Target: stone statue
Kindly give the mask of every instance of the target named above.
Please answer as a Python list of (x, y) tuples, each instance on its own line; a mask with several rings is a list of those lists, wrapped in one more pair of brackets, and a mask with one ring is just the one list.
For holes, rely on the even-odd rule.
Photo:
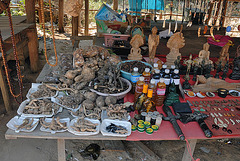
[(200, 51), (198, 56), (199, 57), (194, 60), (194, 61), (198, 63), (200, 65), (204, 59), (204, 64), (202, 65), (209, 64), (213, 64), (213, 62), (209, 59), (210, 55), (209, 49), (210, 45), (207, 43), (206, 42), (203, 46), (203, 50)]
[(225, 80), (227, 76), (227, 74), (229, 70), (229, 61), (227, 61), (225, 65), (223, 70), (222, 79)]
[(197, 75), (198, 69), (199, 67), (197, 63), (194, 63), (193, 71), (194, 75), (193, 73), (193, 79), (191, 80), (196, 81), (197, 79)]
[(231, 79), (236, 80), (240, 80), (240, 44), (237, 49), (236, 55), (233, 62), (233, 68), (232, 72), (229, 77)]
[(130, 44), (132, 46), (129, 56), (128, 54), (128, 59), (131, 60), (142, 60), (142, 58), (140, 46), (142, 46), (144, 43), (143, 37), (141, 35), (137, 34), (131, 39)]
[(176, 69), (180, 69), (181, 65), (180, 63), (181, 59), (181, 56), (177, 56), (177, 58), (174, 62), (175, 67)]
[(191, 68), (191, 67), (193, 63), (192, 56), (191, 53), (188, 60), (184, 60), (184, 64), (188, 65), (187, 66), (186, 76), (187, 75), (189, 75)]
[(220, 88), (224, 88), (228, 90), (240, 90), (240, 83), (229, 83), (224, 80), (211, 77), (207, 79), (203, 76), (202, 75), (198, 75), (197, 78), (197, 80), (194, 86), (193, 87), (193, 92), (200, 92), (198, 91), (205, 92), (215, 92)]
[(167, 43), (167, 47), (170, 48), (170, 52), (166, 57), (166, 63), (165, 63), (169, 68), (172, 65), (174, 65), (174, 62), (177, 58), (179, 55), (181, 58), (181, 52), (180, 54), (179, 49), (185, 46), (185, 41), (182, 33), (180, 32), (176, 32), (178, 33), (174, 33), (170, 38)]
[(204, 75), (207, 79), (208, 78), (213, 76), (209, 73), (213, 70), (211, 69), (213, 69), (212, 64), (206, 64), (204, 67)]
[(156, 54), (156, 50), (159, 43), (159, 35), (157, 35), (157, 31), (158, 31), (156, 26), (155, 25), (152, 29), (152, 34), (149, 35), (148, 43), (149, 49), (149, 63), (152, 64), (154, 63), (154, 59)]
[(189, 75), (186, 75), (184, 79), (185, 81), (184, 80), (182, 88), (185, 89), (192, 89), (192, 88), (189, 82), (190, 78)]
[(166, 100), (164, 101), (164, 105), (170, 106), (174, 103), (180, 102), (179, 97), (179, 93), (178, 95), (176, 91), (176, 87), (174, 83), (174, 82), (170, 84), (169, 88), (169, 92), (166, 97)]
[(222, 70), (222, 66), (221, 63), (223, 62), (220, 61), (217, 66), (215, 78), (219, 78), (219, 74)]

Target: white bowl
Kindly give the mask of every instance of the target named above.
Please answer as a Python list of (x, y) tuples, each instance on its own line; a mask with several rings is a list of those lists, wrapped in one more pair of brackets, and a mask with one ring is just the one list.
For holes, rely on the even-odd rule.
[[(90, 89), (91, 91), (96, 93), (97, 94), (101, 96), (106, 96), (104, 97), (111, 96), (117, 97), (117, 99), (121, 99), (124, 98), (127, 93), (130, 92), (130, 91), (132, 87), (131, 83), (127, 79), (120, 77), (121, 80), (127, 83), (128, 87), (129, 88), (125, 91), (120, 93), (112, 94), (105, 93), (99, 92), (98, 91), (91, 88)], [(89, 86), (91, 86), (92, 82), (91, 83), (90, 81)]]

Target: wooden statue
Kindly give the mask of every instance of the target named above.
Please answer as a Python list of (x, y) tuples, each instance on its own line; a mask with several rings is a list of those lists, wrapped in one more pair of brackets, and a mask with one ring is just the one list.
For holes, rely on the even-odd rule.
[(149, 63), (152, 64), (154, 63), (154, 59), (156, 54), (156, 50), (159, 43), (159, 35), (157, 35), (157, 28), (155, 25), (152, 29), (152, 34), (149, 35), (148, 43), (149, 49)]
[(165, 63), (169, 68), (172, 65), (174, 65), (174, 63), (178, 56), (182, 57), (181, 56), (181, 52), (180, 54), (179, 49), (185, 46), (185, 41), (182, 33), (180, 32), (176, 32), (178, 33), (173, 34), (170, 38), (167, 43), (167, 47), (170, 48), (170, 52), (166, 57), (166, 63)]
[(187, 70), (186, 75), (189, 75), (191, 68), (191, 67), (193, 63), (192, 56), (191, 53), (188, 60), (184, 60), (184, 64), (187, 65)]
[[(224, 88), (228, 90), (240, 90), (240, 83), (229, 83), (221, 79), (219, 79), (211, 77), (207, 79), (202, 75), (198, 75), (197, 78), (197, 80), (195, 84), (192, 89), (193, 89), (193, 92), (200, 92), (198, 91), (205, 92), (215, 92), (220, 88)], [(200, 83), (202, 84), (197, 84)]]
[(221, 60), (222, 67), (224, 67), (227, 62), (228, 60), (229, 62), (229, 52), (228, 54), (229, 48), (232, 44), (231, 40), (230, 43), (229, 41), (226, 45), (222, 47), (220, 54), (220, 56), (217, 62), (216, 63), (217, 66)]
[(128, 59), (131, 60), (142, 60), (142, 58), (140, 46), (142, 46), (144, 43), (143, 37), (141, 35), (137, 34), (131, 39), (130, 44), (132, 46), (129, 56), (128, 54)]
[(206, 42), (203, 46), (203, 50), (200, 51), (198, 56), (199, 57), (193, 60), (199, 65), (201, 64), (204, 59), (204, 63), (203, 65), (213, 64), (213, 62), (209, 59), (210, 55), (209, 49), (210, 45), (207, 43)]

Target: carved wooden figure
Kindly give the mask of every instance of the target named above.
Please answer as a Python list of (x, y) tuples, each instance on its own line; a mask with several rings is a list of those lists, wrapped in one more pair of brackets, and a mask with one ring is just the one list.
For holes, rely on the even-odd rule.
[(207, 43), (206, 42), (203, 46), (203, 50), (200, 51), (198, 56), (199, 57), (195, 59), (195, 62), (200, 65), (204, 59), (204, 64), (203, 65), (213, 64), (213, 62), (209, 59), (210, 55), (209, 49), (210, 45)]
[(128, 59), (131, 60), (142, 60), (142, 58), (140, 46), (142, 46), (144, 43), (143, 37), (141, 35), (137, 34), (131, 39), (130, 44), (132, 46), (129, 56), (128, 54)]
[(149, 63), (152, 63), (150, 64), (154, 63), (154, 59), (156, 54), (156, 50), (159, 43), (159, 35), (157, 35), (157, 28), (155, 25), (152, 29), (152, 34), (149, 35), (148, 43), (149, 49)]
[(229, 47), (233, 44), (230, 42), (228, 43), (224, 46), (222, 47), (218, 61), (217, 60), (216, 65), (219, 64), (220, 60), (222, 63), (222, 67), (224, 67), (227, 62), (228, 60), (229, 62), (229, 51), (228, 53), (229, 49)]
[(180, 54), (179, 49), (185, 46), (185, 41), (182, 33), (180, 32), (176, 32), (178, 33), (173, 34), (170, 38), (167, 43), (167, 47), (170, 48), (170, 53), (166, 56), (166, 60), (167, 60), (165, 64), (169, 67), (172, 65), (174, 65), (174, 62), (177, 58), (179, 55), (181, 58), (181, 52)]

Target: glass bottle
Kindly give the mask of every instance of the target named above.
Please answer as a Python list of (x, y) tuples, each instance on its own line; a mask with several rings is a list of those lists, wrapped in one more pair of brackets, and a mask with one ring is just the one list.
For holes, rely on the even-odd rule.
[(156, 70), (160, 70), (158, 68), (158, 64), (156, 63), (154, 63), (153, 66), (152, 74), (154, 74)]
[(152, 89), (153, 90), (152, 95), (153, 100), (154, 99), (156, 94), (156, 89), (155, 80), (153, 79), (152, 78), (148, 86), (148, 89)]
[(139, 80), (140, 74), (138, 71), (138, 69), (139, 68), (135, 67), (134, 66), (133, 71), (131, 74), (131, 79), (132, 87), (132, 91), (130, 91), (134, 94), (135, 89), (137, 81)]
[(162, 78), (165, 72), (165, 69), (167, 69), (167, 65), (163, 65), (161, 70), (160, 71), (161, 76)]
[(142, 92), (143, 90), (143, 85), (145, 84), (144, 79), (145, 78), (141, 76), (137, 82), (136, 85), (134, 96), (134, 101), (135, 103), (137, 99)]
[(165, 69), (165, 73), (163, 77), (164, 78), (164, 82), (166, 85), (166, 95), (168, 93), (168, 89), (170, 84), (171, 79), (170, 74), (170, 70), (169, 69)]
[(156, 106), (161, 106), (163, 104), (165, 97), (166, 88), (166, 84), (164, 82), (164, 78), (160, 78), (160, 80), (157, 84), (156, 94), (155, 99)]
[(179, 90), (180, 77), (179, 72), (179, 70), (177, 69), (175, 69), (173, 74), (172, 77), (174, 84), (175, 84), (177, 93), (181, 92)]
[(170, 73), (170, 77), (174, 72), (175, 68), (175, 65), (171, 65)]
[(155, 103), (152, 99), (152, 95), (153, 91), (152, 89), (148, 89), (147, 99), (143, 102), (143, 106), (142, 111), (147, 112), (152, 111), (150, 112), (156, 111), (156, 107)]
[(142, 75), (144, 78), (145, 83), (149, 84), (151, 78), (150, 69), (149, 68), (145, 68), (145, 70), (142, 74)]
[(147, 98), (148, 84), (144, 84), (143, 87), (142, 93), (140, 94), (136, 100), (135, 105), (135, 110), (139, 112), (137, 113), (140, 114), (140, 111), (142, 107), (143, 103)]
[(159, 83), (160, 77), (160, 70), (158, 69), (156, 69), (154, 75), (153, 73), (152, 79), (156, 80), (155, 81), (155, 85), (157, 85), (158, 81)]

